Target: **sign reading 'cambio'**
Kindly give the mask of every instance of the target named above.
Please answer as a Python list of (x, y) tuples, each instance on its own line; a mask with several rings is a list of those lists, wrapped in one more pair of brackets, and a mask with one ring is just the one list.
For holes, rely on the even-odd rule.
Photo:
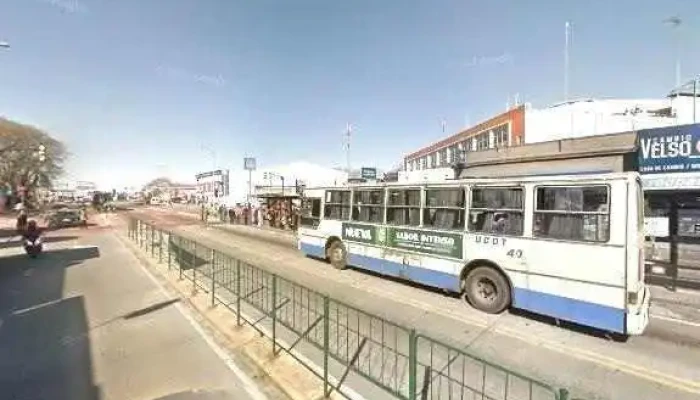
[(639, 173), (658, 173), (700, 171), (700, 124), (696, 124), (644, 130), (639, 131)]

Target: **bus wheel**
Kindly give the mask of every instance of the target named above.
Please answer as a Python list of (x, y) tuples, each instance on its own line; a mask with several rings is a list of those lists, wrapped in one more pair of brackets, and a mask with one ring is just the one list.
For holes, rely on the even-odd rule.
[(505, 278), (501, 273), (490, 267), (477, 267), (470, 272), (463, 283), (463, 296), (471, 305), (477, 309), (488, 313), (495, 314), (499, 313), (506, 309), (510, 304), (511, 300), (511, 295), (509, 285)]
[(330, 263), (337, 269), (342, 270), (346, 268), (347, 262), (347, 252), (344, 245), (339, 241), (334, 241), (328, 248), (326, 252), (327, 257)]

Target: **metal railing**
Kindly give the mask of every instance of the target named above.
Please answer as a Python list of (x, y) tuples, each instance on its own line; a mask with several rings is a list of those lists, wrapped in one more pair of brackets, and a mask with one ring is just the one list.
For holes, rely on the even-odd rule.
[[(328, 396), (334, 391), (350, 399), (343, 386), (352, 374), (354, 381), (362, 380), (382, 389), (394, 398), (411, 400), (474, 399), (503, 400), (569, 400), (569, 392), (509, 370), (417, 332), (333, 299), (326, 295), (191, 240), (132, 218), (128, 226), (128, 236), (170, 272), (192, 282), (194, 290), (202, 290), (211, 295), (211, 306), (222, 304), (235, 313), (238, 325), (247, 324), (271, 339), (273, 353), (286, 352), (323, 380), (324, 395)], [(308, 360), (307, 352), (314, 353), (322, 366), (318, 367)], [(285, 348), (280, 333), (283, 329), (289, 342)], [(297, 350), (306, 344), (304, 356)]]

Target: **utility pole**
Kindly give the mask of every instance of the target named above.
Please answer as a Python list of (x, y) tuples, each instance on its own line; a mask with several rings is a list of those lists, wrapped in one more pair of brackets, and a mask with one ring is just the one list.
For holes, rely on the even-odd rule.
[(351, 167), (350, 156), (350, 149), (351, 139), (352, 127), (350, 123), (347, 123), (345, 136), (346, 140), (345, 146), (346, 150), (346, 165), (348, 176), (348, 181), (350, 178), (350, 171)]
[(697, 104), (698, 90), (698, 86), (700, 78), (700, 76), (696, 76), (693, 81), (693, 123), (696, 123), (696, 112)]
[(569, 54), (570, 32), (570, 23), (568, 20), (565, 24), (565, 38), (564, 61), (564, 81), (565, 101), (569, 101)]
[(664, 22), (670, 25), (673, 30), (674, 34), (675, 56), (675, 89), (678, 90), (681, 85), (681, 74), (680, 45), (680, 28), (682, 21), (679, 16), (674, 16), (666, 19)]

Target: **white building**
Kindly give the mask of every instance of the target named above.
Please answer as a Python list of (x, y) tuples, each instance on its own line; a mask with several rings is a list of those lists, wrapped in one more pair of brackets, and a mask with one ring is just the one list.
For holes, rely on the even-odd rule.
[(249, 190), (256, 196), (256, 186), (260, 194), (274, 192), (281, 193), (282, 185), (284, 179), (284, 194), (291, 194), (295, 192), (297, 183), (310, 187), (344, 185), (347, 181), (347, 173), (344, 171), (307, 162), (301, 161), (288, 164), (261, 168), (254, 171), (250, 174), (251, 180), (249, 189), (249, 173), (243, 170), (232, 171), (230, 177), (230, 196), (223, 200), (228, 204), (246, 203)]
[(668, 94), (667, 98), (647, 99), (588, 99), (568, 101), (540, 109), (533, 108), (530, 104), (519, 105), (465, 130), (411, 153), (404, 158), (404, 169), (399, 174), (399, 181), (408, 182), (430, 181), (449, 179), (453, 176), (451, 165), (456, 162), (469, 162), (469, 153), (479, 151), (551, 141), (610, 134), (690, 124), (700, 120), (700, 103), (691, 82)]

